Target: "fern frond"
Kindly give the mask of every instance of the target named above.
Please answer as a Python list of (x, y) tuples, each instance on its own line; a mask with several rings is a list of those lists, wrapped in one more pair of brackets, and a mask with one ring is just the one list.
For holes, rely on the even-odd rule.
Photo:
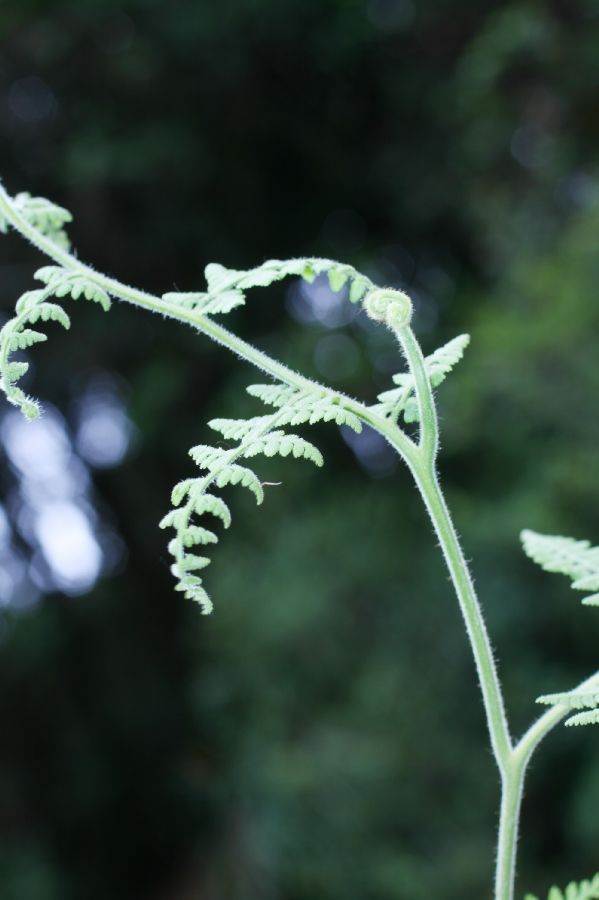
[[(383, 392), (378, 395), (379, 404), (374, 407), (377, 412), (396, 421), (401, 413), (407, 423), (417, 422), (419, 417), (418, 407), (415, 395), (415, 380), (413, 375), (409, 373), (400, 373), (392, 377), (396, 388)], [(425, 358), (425, 367), (431, 386), (434, 388), (441, 384), (457, 363), (461, 360), (470, 341), (470, 337), (467, 333), (457, 336)]]
[[(97, 302), (107, 311), (111, 305), (107, 292), (83, 275), (59, 266), (46, 266), (37, 270), (34, 277), (43, 282), (44, 287), (25, 292), (16, 303), (15, 316), (6, 323), (0, 331), (0, 386), (9, 401), (20, 409), (27, 418), (32, 419), (39, 415), (39, 405), (37, 401), (27, 396), (16, 384), (27, 370), (27, 363), (11, 361), (11, 353), (24, 350), (47, 339), (46, 335), (29, 327), (40, 321), (46, 322), (55, 321), (66, 329), (70, 329), (70, 318), (62, 307), (48, 299), (53, 296), (59, 298), (69, 296), (75, 299), (82, 297)], [(50, 204), (43, 206), (48, 201), (32, 202), (26, 208), (33, 217), (32, 222), (41, 230), (40, 221), (46, 228), (65, 221), (65, 211)]]
[(73, 220), (69, 211), (41, 197), (32, 197), (28, 192), (23, 192), (16, 195), (13, 200), (14, 206), (23, 217), (39, 231), (67, 251), (70, 247), (70, 242), (65, 230), (65, 225)]
[[(556, 887), (552, 887), (549, 891), (547, 900), (599, 900), (599, 873), (593, 879), (580, 882), (572, 882), (566, 887), (564, 891)], [(523, 900), (540, 900), (536, 895), (527, 894)]]
[[(216, 534), (196, 524), (194, 518), (209, 513), (220, 517), (226, 528), (230, 523), (230, 512), (222, 499), (208, 492), (211, 487), (222, 488), (231, 485), (239, 485), (251, 491), (259, 504), (263, 501), (264, 493), (261, 481), (249, 467), (238, 464), (240, 459), (254, 457), (260, 454), (269, 457), (277, 455), (308, 459), (320, 466), (324, 463), (320, 452), (314, 445), (297, 435), (287, 433), (279, 427), (287, 422), (294, 413), (297, 392), (278, 385), (257, 386), (254, 394), (274, 402), (277, 407), (272, 414), (243, 420), (229, 419), (214, 419), (208, 424), (227, 440), (238, 442), (231, 448), (216, 447), (202, 443), (192, 448), (189, 453), (200, 468), (206, 470), (206, 474), (197, 478), (187, 478), (175, 485), (172, 492), (172, 502), (175, 507), (161, 521), (160, 528), (175, 528), (176, 536), (169, 544), (169, 550), (174, 557), (173, 572), (178, 580), (178, 588), (188, 598), (199, 602), (204, 613), (209, 613), (213, 607), (198, 575), (191, 575), (204, 566), (199, 564), (193, 553), (190, 566), (184, 561), (190, 556), (189, 549), (198, 544), (216, 543)], [(319, 394), (313, 398), (316, 402), (325, 399), (334, 407), (330, 416), (346, 412)]]
[(25, 293), (18, 301), (16, 307), (16, 315), (5, 324), (0, 331), (0, 386), (9, 402), (19, 408), (26, 418), (33, 419), (39, 416), (40, 409), (37, 401), (26, 394), (17, 384), (29, 368), (28, 363), (11, 359), (11, 354), (46, 340), (46, 335), (27, 327), (39, 321), (56, 321), (66, 329), (70, 328), (70, 318), (59, 305), (47, 302), (48, 290), (33, 290)]
[(298, 276), (311, 283), (320, 273), (327, 273), (331, 289), (336, 292), (340, 291), (345, 285), (349, 283), (349, 299), (353, 303), (360, 301), (374, 286), (370, 279), (358, 272), (354, 267), (331, 260), (314, 258), (300, 258), (283, 261), (274, 259), (250, 270), (239, 270), (229, 269), (217, 263), (209, 263), (204, 270), (208, 290), (204, 292), (169, 292), (163, 295), (163, 299), (167, 302), (197, 311), (203, 315), (225, 314), (245, 303), (245, 291), (257, 287), (265, 287), (290, 276)]
[[(564, 574), (571, 578), (573, 589), (585, 591), (599, 591), (599, 547), (592, 547), (589, 541), (572, 539), (567, 537), (542, 535), (530, 530), (524, 530), (520, 535), (525, 553), (546, 571)], [(582, 601), (587, 605), (597, 605), (597, 596), (593, 594)]]
[[(566, 575), (572, 580), (574, 589), (596, 591), (599, 587), (599, 547), (592, 547), (589, 541), (557, 536), (542, 535), (530, 530), (525, 530), (520, 534), (525, 553), (545, 570)], [(574, 709), (586, 709), (590, 710), (571, 716), (564, 723), (569, 726), (599, 724), (599, 690), (587, 689), (577, 689), (572, 691), (545, 695), (538, 698), (537, 702), (552, 705), (562, 705)], [(598, 594), (593, 594), (582, 601), (587, 605), (597, 605)]]

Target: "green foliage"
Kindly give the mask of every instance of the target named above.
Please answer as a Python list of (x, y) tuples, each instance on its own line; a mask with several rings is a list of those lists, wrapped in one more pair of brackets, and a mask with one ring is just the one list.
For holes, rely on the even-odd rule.
[(47, 285), (49, 291), (58, 298), (69, 296), (73, 299), (84, 298), (99, 303), (106, 312), (110, 309), (111, 301), (107, 292), (85, 275), (75, 271), (70, 271), (64, 268), (56, 266), (46, 266), (37, 270), (34, 277)]
[[(521, 535), (523, 546), (526, 554), (546, 571), (566, 575), (573, 580), (572, 588), (586, 591), (599, 591), (599, 548), (591, 546), (589, 542), (584, 540), (576, 540), (560, 536), (545, 536), (529, 530), (524, 530)], [(582, 689), (545, 695), (536, 699), (539, 703), (566, 707), (570, 709), (581, 709), (587, 707), (588, 711), (571, 715), (564, 723), (569, 726), (579, 726), (591, 724), (599, 724), (599, 689)], [(599, 593), (594, 593), (581, 601), (587, 605), (599, 605)]]
[[(45, 289), (29, 292), (17, 302), (17, 315), (0, 333), (2, 379), (9, 399), (32, 417), (38, 409), (15, 385), (27, 369), (27, 364), (9, 359), (9, 351), (30, 346), (44, 338), (25, 326), (42, 319), (70, 324), (62, 308), (48, 301), (49, 296), (85, 297), (108, 308), (110, 300), (104, 285), (116, 296), (155, 312), (165, 312), (164, 304), (169, 303), (168, 314), (192, 324), (272, 376), (276, 383), (253, 385), (248, 392), (275, 410), (271, 414), (236, 420), (214, 419), (209, 425), (235, 444), (227, 448), (199, 443), (189, 453), (203, 474), (179, 482), (172, 491), (172, 508), (159, 525), (176, 531), (168, 546), (177, 590), (200, 604), (203, 614), (213, 608), (200, 573), (211, 561), (197, 550), (217, 541), (216, 534), (196, 521), (208, 515), (220, 520), (225, 529), (231, 525), (230, 507), (213, 490), (237, 484), (250, 490), (259, 505), (264, 499), (263, 485), (257, 474), (240, 461), (260, 455), (305, 458), (320, 466), (324, 463), (319, 450), (302, 436), (285, 431), (285, 426), (330, 421), (360, 430), (362, 420), (375, 428), (408, 464), (429, 513), (447, 563), (465, 622), (480, 680), (494, 758), (502, 776), (502, 798), (496, 876), (496, 900), (510, 900), (513, 896), (517, 834), (514, 825), (521, 801), (524, 769), (534, 749), (554, 722), (553, 715), (541, 717), (515, 746), (509, 733), (504, 701), (490, 644), (467, 565), (435, 474), (440, 439), (433, 392), (462, 357), (470, 338), (462, 334), (424, 359), (411, 328), (412, 302), (406, 294), (394, 288), (378, 288), (348, 265), (321, 259), (272, 260), (249, 271), (227, 269), (214, 263), (206, 267), (207, 292), (200, 294), (165, 294), (161, 300), (102, 276), (62, 252), (58, 252), (46, 229), (60, 217), (38, 213), (41, 224), (32, 239), (60, 266), (47, 266), (35, 273)], [(378, 406), (369, 407), (313, 382), (201, 317), (230, 311), (245, 302), (245, 291), (295, 274), (309, 280), (326, 271), (332, 290), (339, 291), (349, 284), (349, 300), (362, 302), (369, 317), (392, 328), (408, 362), (409, 372), (395, 376), (396, 389), (380, 395)], [(575, 587), (598, 590), (596, 552), (587, 545), (561, 538), (545, 538), (525, 531), (525, 550), (547, 568), (571, 575)], [(567, 721), (574, 726), (599, 721), (597, 674), (576, 691), (542, 698), (562, 712), (561, 707), (581, 710)], [(31, 237), (19, 207), (0, 188), (0, 205), (10, 223)], [(408, 435), (396, 424), (401, 413), (406, 422), (421, 422), (415, 439)], [(196, 311), (198, 316), (181, 315), (181, 309)]]
[(354, 267), (331, 260), (315, 258), (299, 258), (284, 261), (280, 260), (269, 260), (259, 266), (249, 270), (233, 270), (212, 262), (205, 267), (205, 274), (208, 290), (204, 293), (191, 292), (187, 293), (169, 292), (163, 295), (163, 300), (188, 309), (193, 309), (204, 315), (214, 315), (227, 313), (239, 306), (245, 305), (245, 290), (257, 287), (266, 287), (287, 277), (298, 276), (311, 283), (320, 274), (327, 272), (331, 289), (337, 293), (349, 282), (349, 300), (354, 303), (360, 301), (373, 286), (370, 279), (358, 272)]
[[(599, 592), (599, 547), (592, 547), (589, 541), (572, 539), (567, 537), (542, 535), (529, 530), (524, 530), (521, 536), (525, 552), (530, 558), (541, 566), (545, 571), (564, 574), (573, 580), (572, 588), (577, 590)], [(582, 600), (585, 605), (599, 605), (599, 593), (594, 593)]]
[[(28, 192), (21, 192), (14, 197), (13, 201), (15, 209), (25, 218), (28, 223), (45, 236), (49, 238), (60, 247), (67, 250), (70, 248), (70, 242), (65, 230), (65, 225), (73, 220), (69, 211), (41, 197), (32, 197)], [(4, 233), (8, 230), (9, 223), (6, 217), (0, 213), (0, 231)]]
[(332, 421), (339, 425), (346, 425), (359, 434), (362, 429), (362, 423), (356, 415), (342, 406), (342, 398), (320, 389), (315, 385), (313, 390), (301, 391), (287, 385), (258, 385), (249, 386), (247, 390), (250, 395), (256, 397), (266, 404), (285, 410), (281, 423), (287, 425), (297, 425), (305, 423), (314, 424), (321, 421), (327, 422)]
[[(398, 387), (378, 394), (379, 403), (373, 407), (380, 414), (396, 422), (401, 414), (405, 422), (410, 423), (419, 421), (418, 403), (415, 394), (415, 380), (413, 374), (409, 372), (393, 375), (393, 381)], [(425, 367), (432, 387), (436, 387), (443, 382), (456, 364), (462, 359), (464, 352), (470, 341), (469, 335), (463, 334), (457, 336), (425, 358)]]
[[(11, 356), (14, 352), (25, 350), (36, 344), (47, 340), (47, 335), (27, 327), (40, 321), (47, 322), (54, 321), (66, 329), (70, 329), (70, 318), (60, 305), (48, 301), (53, 296), (60, 298), (68, 296), (74, 299), (81, 297), (97, 302), (107, 311), (110, 307), (110, 298), (104, 289), (77, 271), (71, 271), (59, 266), (45, 266), (36, 271), (35, 278), (44, 283), (44, 288), (27, 291), (17, 302), (15, 309), (16, 315), (5, 324), (0, 331), (0, 386), (11, 403), (19, 408), (28, 420), (39, 417), (40, 409), (38, 401), (27, 395), (17, 383), (28, 370), (28, 363), (12, 361)], [(49, 219), (43, 219), (44, 223), (63, 221), (58, 213), (48, 213)], [(35, 209), (46, 209), (41, 202), (36, 205)], [(47, 204), (52, 211), (54, 204)]]
[[(169, 550), (176, 560), (171, 569), (178, 581), (176, 589), (200, 604), (204, 613), (212, 612), (212, 603), (196, 571), (206, 566), (210, 560), (190, 554), (188, 549), (198, 544), (215, 543), (217, 538), (215, 534), (195, 524), (195, 518), (208, 513), (220, 518), (225, 529), (231, 525), (231, 517), (229, 509), (222, 499), (206, 492), (212, 487), (222, 488), (231, 485), (240, 485), (251, 491), (259, 505), (264, 501), (263, 485), (253, 470), (239, 464), (238, 460), (259, 456), (272, 457), (276, 455), (307, 459), (319, 466), (323, 465), (322, 455), (314, 445), (297, 435), (285, 432), (280, 426), (311, 421), (310, 404), (302, 392), (292, 391), (288, 395), (285, 386), (251, 386), (248, 391), (266, 402), (278, 407), (275, 413), (243, 420), (215, 419), (207, 423), (229, 441), (236, 441), (237, 445), (229, 449), (203, 444), (197, 445), (190, 450), (190, 455), (199, 468), (207, 472), (201, 478), (189, 478), (177, 484), (173, 490), (171, 500), (176, 509), (170, 512), (161, 520), (160, 528), (175, 527), (176, 535), (169, 545)], [(345, 423), (344, 411), (329, 399), (330, 409), (323, 402), (324, 397), (317, 392), (312, 400), (323, 403), (316, 420), (334, 420), (341, 424)], [(302, 396), (306, 405), (303, 415), (296, 422), (296, 394)]]
[[(599, 897), (599, 873), (592, 879), (583, 881), (578, 883), (572, 882), (563, 891), (556, 887), (552, 887), (548, 892), (547, 900), (597, 900)], [(531, 894), (527, 894), (524, 900), (539, 900), (539, 898)]]
[[(19, 121), (6, 101), (5, 176), (86, 211), (82, 244), (109, 270), (149, 284), (196, 286), (197, 258), (252, 261), (264, 254), (331, 254), (399, 277), (435, 299), (416, 308), (431, 348), (459, 331), (472, 329), (474, 347), (444, 415), (445, 478), (501, 653), (507, 691), (518, 722), (528, 713), (527, 684), (549, 691), (557, 663), (540, 645), (559, 646), (565, 686), (593, 659), (593, 631), (578, 616), (556, 615), (553, 602), (526, 602), (539, 576), (516, 560), (514, 536), (528, 520), (550, 533), (593, 534), (599, 482), (595, 477), (597, 426), (597, 226), (581, 231), (596, 187), (596, 117), (593, 111), (598, 49), (595, 0), (566, 3), (332, 2), (120, 3), (32, 0), (3, 5), (9, 91), (23, 64), (56, 92), (60, 105), (42, 122)], [(207, 409), (231, 410), (241, 366), (216, 359), (188, 337), (123, 308), (117, 336), (103, 323), (84, 339), (95, 361), (124, 373), (132, 388), (131, 411), (145, 438), (134, 463), (99, 478), (99, 488), (122, 523), (140, 508), (126, 575), (108, 580), (34, 645), (56, 604), (47, 602), (10, 625), (20, 636), (3, 642), (4, 782), (36, 797), (35, 817), (8, 796), (12, 822), (0, 872), (3, 900), (152, 895), (169, 863), (194, 897), (210, 889), (225, 900), (269, 892), (299, 900), (486, 899), (493, 778), (472, 734), (477, 725), (457, 623), (436, 578), (435, 548), (411, 512), (405, 472), (364, 483), (335, 442), (327, 450), (327, 474), (306, 483), (298, 465), (246, 529), (238, 519), (209, 575), (214, 595), (228, 603), (210, 624), (169, 598), (156, 522), (192, 416), (202, 423)], [(521, 841), (523, 885), (567, 884), (569, 872), (595, 871), (597, 780), (587, 785), (582, 766), (594, 773), (592, 735), (584, 751), (564, 758), (571, 740), (537, 761), (527, 821), (538, 833)], [(313, 347), (311, 329), (284, 327), (284, 308), (257, 304), (247, 330), (300, 368)], [(166, 805), (163, 787), (181, 767), (157, 751), (151, 774), (144, 764), (150, 722), (163, 735), (165, 714), (179, 717), (174, 737), (189, 783)], [(78, 354), (78, 341), (51, 340), (43, 365), (52, 376), (43, 393), (58, 399), (73, 369), (64, 352)], [(373, 334), (346, 389), (360, 397), (380, 348)], [(14, 244), (1, 253), (6, 263), (3, 307), (30, 251)], [(347, 236), (324, 221), (340, 206), (352, 212), (358, 229)], [(68, 861), (54, 851), (67, 815), (74, 824)], [(3, 861), (20, 847), (22, 875), (15, 884)], [(584, 834), (571, 815), (584, 794), (588, 814)], [(43, 868), (26, 840), (31, 832), (48, 851)], [(193, 413), (172, 414), (193, 383)], [(189, 854), (200, 861), (188, 880), (179, 862)], [(109, 797), (97, 797), (100, 753)], [(131, 712), (110, 722), (113, 696)], [(134, 756), (123, 792), (115, 772)], [(169, 385), (172, 395), (154, 421), (146, 411), (158, 407)], [(60, 799), (48, 803), (40, 772)], [(156, 611), (169, 624), (155, 641)], [(85, 669), (81, 678), (69, 650), (74, 645)], [(238, 842), (238, 803), (248, 841)], [(517, 142), (527, 144), (529, 160), (515, 158)], [(579, 223), (565, 259), (565, 237)], [(416, 747), (406, 723), (418, 721)], [(104, 741), (120, 727), (128, 739)], [(157, 832), (170, 838), (155, 854)], [(317, 541), (328, 538), (321, 566)], [(39, 741), (40, 714), (49, 724)], [(313, 513), (300, 513), (316, 494)]]
[(39, 405), (37, 401), (26, 394), (17, 383), (28, 370), (28, 363), (12, 361), (11, 354), (46, 340), (46, 335), (27, 327), (39, 321), (56, 321), (68, 330), (70, 326), (70, 319), (60, 306), (47, 302), (46, 298), (51, 294), (50, 289), (29, 291), (21, 297), (17, 304), (15, 316), (6, 323), (0, 331), (0, 385), (10, 403), (18, 407), (28, 419), (35, 419), (39, 414)]

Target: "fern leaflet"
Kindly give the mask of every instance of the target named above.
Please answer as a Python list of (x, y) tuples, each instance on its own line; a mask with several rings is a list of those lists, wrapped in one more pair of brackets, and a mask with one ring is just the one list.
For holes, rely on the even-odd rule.
[[(599, 873), (592, 879), (583, 881), (578, 883), (572, 882), (563, 891), (556, 887), (552, 887), (549, 891), (547, 900), (599, 900)], [(540, 900), (537, 896), (531, 894), (527, 894), (524, 900)]]
[(564, 722), (568, 726), (577, 726), (591, 724), (599, 724), (599, 691), (595, 689), (585, 690), (581, 689), (569, 692), (544, 695), (538, 698), (536, 702), (549, 705), (560, 705), (568, 707), (572, 710), (587, 710), (570, 716)]
[[(529, 530), (524, 530), (521, 535), (524, 550), (529, 557), (547, 571), (565, 574), (573, 580), (573, 589), (599, 591), (599, 547), (592, 547), (587, 540), (576, 540), (560, 536), (545, 536)], [(560, 705), (575, 709), (588, 709), (572, 715), (564, 723), (569, 726), (577, 726), (591, 724), (599, 724), (599, 691), (580, 688), (570, 692), (550, 694), (538, 698), (537, 702), (552, 705)], [(585, 605), (597, 605), (599, 594), (595, 593), (582, 600)]]
[(329, 392), (323, 391), (302, 391), (289, 386), (276, 384), (270, 385), (259, 384), (248, 386), (247, 392), (268, 405), (285, 409), (286, 414), (281, 424), (296, 425), (305, 423), (314, 424), (321, 421), (327, 422), (332, 421), (339, 425), (346, 425), (359, 433), (362, 429), (362, 424), (358, 417), (350, 411), (343, 408), (341, 398)]
[[(65, 250), (69, 250), (70, 242), (65, 230), (65, 224), (72, 222), (72, 214), (67, 210), (42, 197), (32, 197), (28, 192), (21, 192), (14, 197), (13, 204), (17, 211), (35, 228)], [(6, 232), (9, 223), (4, 221), (0, 223), (0, 230)]]
[(238, 270), (228, 269), (217, 263), (211, 263), (204, 268), (208, 292), (168, 292), (162, 296), (165, 301), (208, 315), (224, 314), (245, 303), (245, 291), (255, 287), (265, 287), (290, 276), (298, 276), (309, 282), (313, 281), (317, 275), (327, 272), (331, 289), (337, 293), (349, 282), (349, 300), (354, 303), (359, 301), (374, 287), (371, 281), (351, 266), (326, 259), (310, 258), (300, 258), (285, 261), (279, 260), (269, 260), (259, 266), (249, 270)]
[[(546, 571), (564, 574), (572, 579), (574, 589), (594, 592), (599, 591), (599, 547), (592, 547), (588, 541), (559, 536), (545, 536), (529, 530), (524, 530), (521, 535), (524, 551), (529, 557)], [(585, 598), (582, 602), (586, 605), (597, 605), (599, 598), (596, 594)]]
[[(393, 376), (393, 381), (398, 387), (378, 394), (379, 403), (372, 408), (380, 414), (396, 422), (401, 414), (407, 423), (417, 422), (419, 418), (418, 406), (415, 394), (415, 379), (411, 373), (400, 373)], [(462, 358), (470, 340), (469, 334), (462, 334), (453, 339), (424, 359), (426, 371), (432, 387), (436, 387), (442, 383), (453, 368)]]

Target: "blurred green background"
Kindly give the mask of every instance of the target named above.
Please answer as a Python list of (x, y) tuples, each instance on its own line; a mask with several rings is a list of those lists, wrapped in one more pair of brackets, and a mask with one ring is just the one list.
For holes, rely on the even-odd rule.
[[(242, 391), (257, 373), (185, 328), (118, 304), (107, 317), (91, 304), (72, 305), (73, 329), (36, 350), (30, 388), (46, 405), (46, 418), (28, 429), (3, 406), (0, 537), (0, 896), (5, 900), (476, 900), (490, 897), (497, 789), (470, 653), (443, 565), (408, 475), (371, 436), (349, 445), (332, 426), (316, 429), (327, 467), (265, 461), (259, 471), (273, 486), (262, 509), (231, 492), (235, 523), (215, 551), (207, 580), (216, 608), (209, 620), (173, 592), (159, 519), (169, 507), (170, 486), (193, 471), (186, 449), (209, 438), (208, 418), (246, 414), (256, 406)], [(599, 271), (599, 1), (497, 2), (470, 0), (6, 0), (0, 7), (0, 173), (9, 191), (48, 195), (74, 212), (71, 234), (81, 259), (153, 292), (202, 289), (204, 265), (212, 260), (241, 269), (273, 256), (314, 255), (338, 257), (415, 297), (416, 328), (426, 351), (463, 330), (473, 334), (467, 357), (439, 394), (443, 433), (442, 475), (487, 614), (516, 733), (532, 719), (538, 693), (568, 688), (596, 667), (599, 624), (563, 581), (535, 570), (518, 548), (521, 527), (599, 540), (599, 306), (596, 296)], [(375, 398), (401, 364), (390, 337), (368, 328), (318, 282), (312, 290), (286, 285), (259, 292), (228, 323), (276, 356), (361, 398)], [(524, 811), (519, 894), (599, 869), (599, 746), (596, 733), (560, 731), (546, 741), (531, 771)], [(0, 301), (4, 318), (31, 281), (39, 256), (14, 235), (1, 240)]]

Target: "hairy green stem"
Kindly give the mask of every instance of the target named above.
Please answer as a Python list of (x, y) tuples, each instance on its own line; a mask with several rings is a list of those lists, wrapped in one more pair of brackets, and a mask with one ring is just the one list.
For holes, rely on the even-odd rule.
[(520, 817), (523, 795), (524, 779), (526, 767), (513, 755), (502, 781), (501, 799), (496, 858), (495, 885), (495, 900), (513, 900), (514, 895), (519, 827)]
[(437, 535), (459, 602), (476, 664), (487, 718), (492, 749), (500, 772), (503, 776), (510, 769), (511, 743), (502, 693), (489, 637), (468, 567), (453, 523), (435, 472), (425, 470), (415, 472), (414, 476)]
[(467, 562), (465, 558), (436, 474), (436, 457), (438, 449), (438, 426), (434, 399), (421, 350), (410, 327), (399, 329), (397, 334), (415, 379), (417, 399), (421, 424), (419, 452), (415, 462), (411, 464), (412, 473), (423, 499), (439, 541), (463, 615), (478, 673), (488, 724), (492, 749), (502, 777), (509, 766), (512, 749), (502, 693), (490, 641)]
[(461, 609), (477, 670), (487, 721), (491, 745), (500, 774), (502, 791), (496, 865), (495, 900), (513, 900), (517, 835), (522, 793), (524, 770), (515, 756), (510, 736), (503, 695), (488, 633), (467, 563), (436, 473), (436, 458), (438, 450), (438, 424), (433, 394), (421, 350), (410, 328), (402, 328), (396, 332), (415, 380), (421, 426), (418, 458), (410, 467), (437, 535)]
[(420, 428), (420, 448), (431, 468), (434, 468), (439, 446), (438, 425), (438, 419), (432, 390), (426, 371), (425, 361), (419, 344), (409, 326), (397, 330), (396, 335), (407, 361), (410, 370), (414, 376), (416, 395), (419, 410)]

